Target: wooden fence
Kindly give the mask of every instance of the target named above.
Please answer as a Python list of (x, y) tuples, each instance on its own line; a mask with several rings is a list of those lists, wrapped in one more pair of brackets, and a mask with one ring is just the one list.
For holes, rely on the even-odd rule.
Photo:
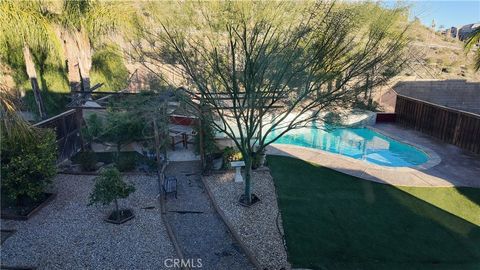
[(480, 116), (472, 113), (449, 108), (439, 105), (404, 96), (398, 94), (395, 108), (396, 116), (396, 122), (442, 140), (445, 142), (452, 144), (480, 155)]
[(396, 118), (396, 114), (395, 113), (391, 113), (379, 112), (376, 115), (376, 123), (389, 123), (395, 122)]
[(56, 134), (57, 149), (58, 153), (57, 160), (57, 164), (71, 157), (76, 153), (82, 148), (81, 128), (83, 123), (82, 117), (82, 113), (80, 109), (73, 109), (62, 113), (53, 117), (40, 122), (34, 125), (35, 127), (44, 128), (51, 128), (55, 130)]

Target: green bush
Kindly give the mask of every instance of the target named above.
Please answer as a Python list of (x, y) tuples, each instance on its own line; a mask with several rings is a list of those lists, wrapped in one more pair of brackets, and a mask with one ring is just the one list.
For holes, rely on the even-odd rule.
[(86, 151), (78, 154), (78, 162), (83, 170), (86, 171), (92, 171), (96, 170), (96, 166), (97, 160), (96, 154), (92, 151)]
[(232, 147), (226, 147), (223, 152), (223, 161), (224, 159), (223, 165), (224, 169), (230, 169), (231, 167), (230, 162), (235, 161), (242, 160), (243, 158), (242, 153), (238, 150)]
[(103, 123), (101, 118), (99, 118), (97, 114), (95, 113), (94, 113), (85, 118), (87, 125), (81, 129), (83, 138), (89, 143), (90, 143), (94, 142), (96, 137), (100, 135), (102, 131), (102, 127)]
[(92, 63), (91, 78), (92, 86), (98, 83), (105, 83), (100, 89), (100, 91), (119, 91), (127, 87), (128, 83), (129, 72), (125, 65), (121, 50), (117, 44), (110, 44), (108, 45), (97, 48), (92, 57)]
[(135, 156), (122, 153), (123, 154), (120, 154), (117, 164), (117, 167), (119, 171), (124, 172), (131, 171), (135, 169), (136, 165), (136, 161)]
[(2, 196), (18, 205), (27, 200), (38, 200), (42, 195), (46, 186), (50, 184), (56, 173), (56, 158), (57, 158), (55, 133), (51, 130), (48, 129), (44, 130), (36, 130), (33, 134), (20, 140), (3, 137), (2, 140), (1, 165), (1, 182)]
[(139, 116), (137, 112), (131, 110), (129, 111), (112, 111), (108, 112), (101, 128), (103, 132), (99, 139), (104, 142), (109, 142), (115, 144), (117, 149), (117, 154), (120, 154), (121, 147), (134, 141), (143, 138), (143, 131), (146, 125), (144, 120)]

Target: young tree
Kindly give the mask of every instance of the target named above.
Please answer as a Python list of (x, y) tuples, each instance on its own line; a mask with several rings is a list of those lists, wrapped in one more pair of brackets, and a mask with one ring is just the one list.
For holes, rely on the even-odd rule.
[(111, 98), (107, 108), (107, 114), (104, 116), (93, 114), (86, 118), (87, 126), (82, 132), (82, 136), (89, 142), (98, 141), (115, 144), (117, 152), (116, 155), (118, 160), (122, 146), (135, 141), (141, 142), (143, 146), (154, 146), (158, 156), (163, 152), (165, 154), (167, 145), (169, 145), (168, 132), (169, 115), (177, 106), (176, 98), (171, 90), (158, 90), (143, 91), (135, 95), (131, 95), (127, 98), (120, 94)]
[(127, 184), (122, 180), (120, 172), (115, 168), (105, 168), (102, 172), (96, 179), (96, 181), (93, 192), (90, 194), (89, 201), (89, 205), (100, 203), (104, 205), (107, 205), (113, 202), (115, 203), (115, 214), (117, 221), (120, 219), (120, 212), (118, 203), (118, 199), (126, 198), (135, 191), (135, 186)]
[[(166, 65), (165, 58), (178, 60), (170, 65), (185, 73), (190, 84), (185, 85), (193, 105), (201, 111), (208, 107), (218, 120), (213, 122), (214, 127), (228, 136), (242, 153), (246, 165), (244, 198), (248, 204), (251, 200), (251, 168), (255, 153), (261, 152), (270, 144), (290, 130), (303, 126), (322, 117), (321, 112), (350, 106), (354, 99), (364, 89), (365, 77), (375, 67), (375, 76), (369, 76), (369, 88), (378, 85), (399, 72), (404, 60), (403, 52), (406, 42), (403, 29), (399, 26), (400, 17), (404, 17), (403, 10), (386, 10), (375, 4), (352, 4), (314, 3), (306, 2), (298, 6), (297, 2), (228, 1), (224, 2), (193, 3), (189, 2), (179, 4), (179, 12), (172, 12), (172, 19), (160, 18), (161, 27), (154, 29), (145, 29), (136, 48), (142, 62), (148, 67)], [(368, 10), (380, 10), (372, 17)], [(149, 69), (161, 76), (161, 72)], [(169, 47), (167, 52), (159, 49)]]
[(106, 142), (110, 142), (115, 144), (117, 152), (116, 153), (117, 162), (119, 161), (120, 153), (122, 146), (142, 138), (142, 133), (144, 126), (144, 124), (139, 117), (127, 111), (112, 111), (107, 113), (107, 115), (103, 125), (102, 132), (99, 139)]

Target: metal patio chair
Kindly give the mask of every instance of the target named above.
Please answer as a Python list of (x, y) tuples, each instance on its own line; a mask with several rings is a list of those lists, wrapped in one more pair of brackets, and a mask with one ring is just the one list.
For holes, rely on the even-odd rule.
[(176, 177), (170, 176), (166, 176), (164, 180), (163, 187), (162, 186), (165, 196), (166, 196), (169, 194), (174, 193), (176, 199), (177, 197), (177, 181)]

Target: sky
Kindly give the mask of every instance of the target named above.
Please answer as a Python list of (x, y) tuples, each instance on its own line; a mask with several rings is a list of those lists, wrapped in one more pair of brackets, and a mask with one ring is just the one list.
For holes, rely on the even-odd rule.
[[(435, 22), (437, 30), (442, 25), (446, 28), (453, 26), (459, 26), (472, 23), (480, 23), (480, 0), (455, 1), (449, 0), (433, 0), (415, 1), (409, 0), (411, 1), (401, 1), (411, 7), (410, 11), (410, 15), (413, 19), (415, 16), (419, 18), (424, 25), (431, 26), (433, 18)], [(394, 0), (385, 0), (387, 6), (393, 5), (397, 2)]]

